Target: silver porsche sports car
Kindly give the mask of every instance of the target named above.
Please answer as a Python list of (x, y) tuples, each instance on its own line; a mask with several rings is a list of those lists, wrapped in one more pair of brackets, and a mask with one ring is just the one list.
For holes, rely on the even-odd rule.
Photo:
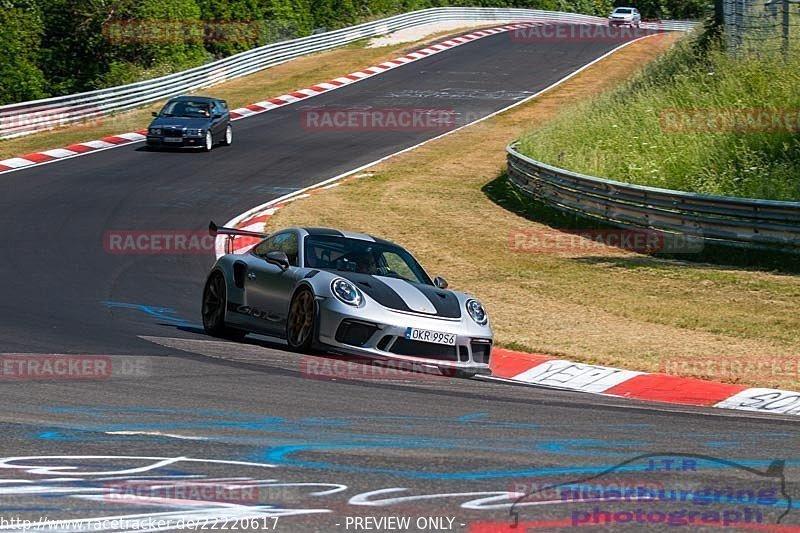
[(433, 366), (451, 375), (466, 376), (488, 374), (493, 335), (486, 312), (479, 301), (463, 293), (447, 290), (447, 282), (439, 277), (432, 279), (408, 251), (393, 243), (368, 235), (322, 228), (288, 228), (266, 235), (216, 226), (211, 222), (211, 234), (260, 236), (264, 238), (246, 254), (227, 254), (218, 259), (209, 273), (203, 294), (202, 315), (204, 328), (212, 335), (233, 338), (255, 333), (285, 338), (292, 350), (307, 352), (313, 349), (384, 359), (397, 359), (425, 366)]

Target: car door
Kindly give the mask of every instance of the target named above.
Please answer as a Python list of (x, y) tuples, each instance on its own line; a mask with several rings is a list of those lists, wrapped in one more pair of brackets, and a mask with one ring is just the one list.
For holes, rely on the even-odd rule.
[(230, 112), (226, 101), (222, 100), (219, 100), (218, 103), (223, 120), (222, 119), (223, 124), (227, 126), (230, 121)]
[(212, 100), (211, 107), (211, 129), (214, 139), (217, 140), (224, 138), (224, 134), (227, 123), (224, 110), (218, 102)]
[[(299, 275), (298, 262), (298, 250), (299, 236), (296, 230), (286, 230), (270, 237), (255, 247), (251, 253), (253, 260), (248, 261), (244, 282), (245, 290), (245, 299), (253, 327), (268, 334), (284, 336), (289, 303)], [(290, 265), (287, 269), (267, 261), (267, 253), (282, 250), (289, 259)]]

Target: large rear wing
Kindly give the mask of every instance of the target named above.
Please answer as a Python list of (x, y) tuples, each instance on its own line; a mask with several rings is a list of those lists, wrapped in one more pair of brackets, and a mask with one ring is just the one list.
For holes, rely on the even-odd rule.
[(268, 233), (264, 233), (234, 228), (221, 227), (216, 225), (213, 221), (210, 221), (208, 229), (210, 235), (214, 237), (221, 235), (227, 236), (225, 244), (225, 254), (238, 253), (242, 253), (236, 251), (255, 244), (269, 235)]

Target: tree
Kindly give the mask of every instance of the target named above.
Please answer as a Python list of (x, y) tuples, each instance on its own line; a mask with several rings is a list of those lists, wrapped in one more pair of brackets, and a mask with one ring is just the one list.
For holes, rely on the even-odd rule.
[(35, 4), (22, 3), (16, 6), (12, 4), (0, 6), (0, 49), (3, 53), (0, 57), (0, 104), (4, 104), (41, 98), (47, 95), (45, 76), (37, 66), (39, 48), (43, 31), (40, 12)]

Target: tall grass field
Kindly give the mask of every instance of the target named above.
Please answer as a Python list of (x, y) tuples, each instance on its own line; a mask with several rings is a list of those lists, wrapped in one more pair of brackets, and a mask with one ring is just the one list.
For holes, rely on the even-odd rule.
[(627, 83), (561, 115), (558, 119), (522, 137), (519, 143), (521, 151), (532, 158), (563, 168), (603, 178), (643, 185), (709, 194), (780, 200), (800, 201), (800, 54), (794, 46), (786, 60), (775, 50), (754, 51), (735, 57), (725, 52), (721, 45), (701, 46), (702, 35), (684, 39), (658, 60), (649, 65)]

